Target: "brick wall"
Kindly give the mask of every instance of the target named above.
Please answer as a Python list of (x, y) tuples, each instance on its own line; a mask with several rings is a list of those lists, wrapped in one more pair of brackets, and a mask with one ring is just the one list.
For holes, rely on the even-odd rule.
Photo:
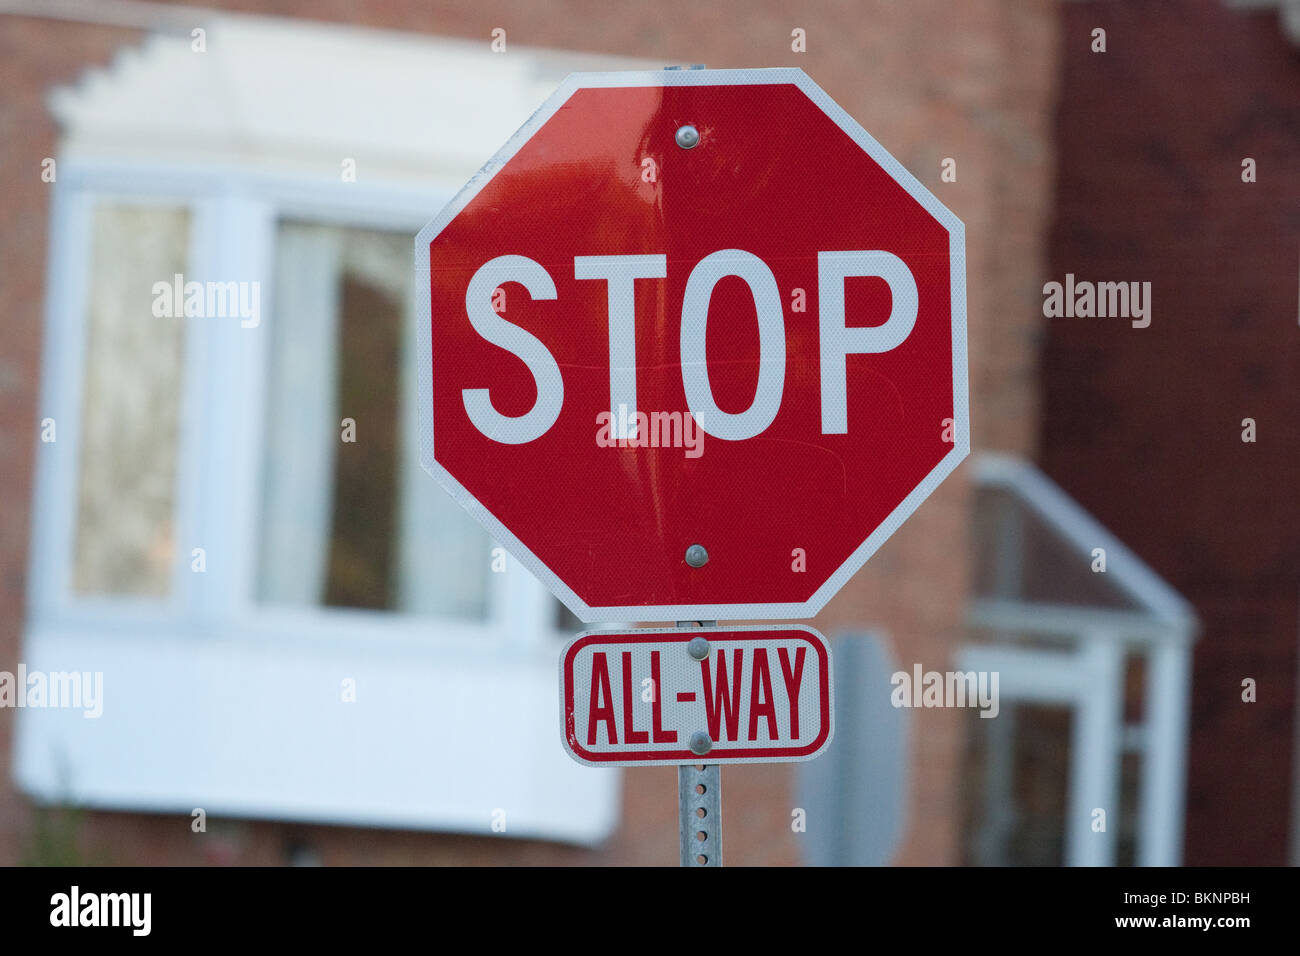
[[(1033, 454), (1036, 431), (1037, 298), (1053, 169), (1050, 126), (1057, 71), (1057, 9), (1054, 0), (927, 0), (805, 4), (796, 12), (781, 2), (727, 3), (664, 2), (620, 7), (576, 0), (498, 3), (464, 0), (437, 5), (391, 0), (363, 5), (337, 0), (204, 3), (213, 7), (481, 39), (487, 45), (493, 27), (505, 27), (510, 43), (663, 59), (663, 63), (704, 63), (711, 67), (801, 66), (965, 221), (967, 232), (974, 446)], [(0, 668), (12, 669), (19, 653), (36, 403), (48, 194), (39, 180), (39, 158), (53, 154), (56, 135), (42, 101), (49, 87), (67, 82), (140, 37), (137, 33), (73, 23), (0, 17), (4, 70), (0, 159), (10, 191), (11, 223), (2, 236), (6, 270), (0, 288), (0, 461)], [(676, 863), (675, 778), (671, 767), (627, 772), (622, 827), (606, 847), (589, 852), (520, 841), (261, 823), (218, 822), (202, 840), (189, 832), (189, 817), (91, 813), (83, 823), (83, 843), (101, 858), (130, 863), (281, 862), (294, 846), (308, 847), (325, 863), (486, 863), (589, 862)], [(879, 625), (890, 637), (900, 664), (944, 669), (958, 639), (969, 573), (965, 545), (970, 489), (962, 468), (909, 522), (815, 622), (825, 631)], [(899, 863), (933, 864), (957, 861), (959, 714), (929, 709), (913, 713), (910, 820)], [(729, 863), (783, 864), (800, 862), (799, 837), (789, 829), (793, 773), (784, 765), (726, 769), (723, 824)], [(11, 862), (32, 834), (31, 813), (7, 781), (0, 784), (0, 862)], [(8, 760), (11, 715), (0, 713), (0, 757)], [(940, 162), (948, 156), (957, 162), (957, 182), (940, 182)], [(807, 53), (791, 52), (791, 31), (798, 26), (807, 32)]]
[[(1300, 500), (1293, 491), (1300, 454), (1299, 328), (1297, 324), (1297, 249), (1300, 244), (1300, 51), (1286, 41), (1273, 11), (1245, 13), (1208, 0), (1175, 4), (1133, 1), (1064, 4), (1064, 77), (1056, 129), (1059, 185), (1049, 277), (1152, 282), (1151, 326), (1135, 330), (1123, 319), (1047, 319), (1042, 462), (1049, 473), (1194, 604), (1205, 628), (1195, 651), (1185, 861), (1202, 865), (1285, 863), (1290, 790), (1300, 583)], [(1096, 26), (1107, 30), (1107, 53), (1090, 52), (1090, 33)], [(1249, 676), (1258, 682), (1258, 702), (1243, 703), (1240, 682)], [(1242, 443), (1242, 419), (1257, 420), (1258, 442)], [(1242, 182), (1242, 159), (1256, 159), (1258, 182)]]

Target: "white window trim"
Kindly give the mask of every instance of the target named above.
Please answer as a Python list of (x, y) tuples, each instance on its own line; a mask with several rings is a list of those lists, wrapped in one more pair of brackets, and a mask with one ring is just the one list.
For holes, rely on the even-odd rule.
[[(505, 810), (506, 834), (591, 844), (608, 836), (618, 820), (618, 771), (594, 771), (571, 762), (560, 747), (553, 604), (539, 583), (513, 560), (506, 574), (495, 574), (485, 623), (376, 612), (268, 607), (255, 601), (256, 521), (260, 483), (262, 406), (275, 225), (280, 217), (417, 232), (459, 184), (416, 187), (316, 181), (218, 167), (200, 168), (63, 157), (52, 204), (40, 416), (57, 420), (58, 442), (38, 447), (27, 624), (22, 659), (30, 670), (104, 672), (104, 714), (94, 721), (77, 711), (28, 709), (18, 713), (13, 767), (19, 787), (36, 798), (106, 808), (257, 817), (491, 833), (496, 810)], [(70, 588), (77, 501), (77, 464), (93, 205), (97, 197), (185, 202), (192, 208), (190, 272), (196, 275), (244, 276), (262, 281), (263, 324), (255, 330), (221, 319), (187, 320), (177, 487), (177, 553), (171, 597), (160, 602), (76, 597)], [(189, 572), (190, 541), (208, 550), (206, 574)], [(357, 680), (357, 703), (340, 703), (341, 680)], [(233, 380), (253, 388), (224, 389)]]

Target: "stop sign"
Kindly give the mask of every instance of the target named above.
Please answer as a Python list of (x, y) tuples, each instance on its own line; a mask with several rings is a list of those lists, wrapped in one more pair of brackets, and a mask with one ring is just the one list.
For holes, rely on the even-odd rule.
[(963, 224), (799, 69), (573, 74), (416, 239), (418, 311), (422, 341), (422, 464), (584, 621), (810, 617), (817, 612), (968, 452)]

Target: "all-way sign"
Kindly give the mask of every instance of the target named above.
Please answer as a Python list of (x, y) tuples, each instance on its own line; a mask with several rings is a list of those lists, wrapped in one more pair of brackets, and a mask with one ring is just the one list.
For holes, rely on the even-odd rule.
[(812, 759), (827, 747), (833, 734), (831, 664), (827, 641), (816, 631), (803, 625), (718, 628), (714, 627), (584, 632), (568, 643), (561, 656), (562, 735), (567, 752), (580, 763), (603, 767), (659, 764), (788, 762)]

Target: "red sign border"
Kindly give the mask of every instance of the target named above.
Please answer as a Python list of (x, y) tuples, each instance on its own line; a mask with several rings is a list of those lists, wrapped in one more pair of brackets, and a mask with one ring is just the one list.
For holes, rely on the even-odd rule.
[[(569, 641), (560, 655), (559, 668), (561, 714), (561, 735), (565, 750), (575, 761), (588, 766), (627, 766), (799, 762), (815, 758), (828, 747), (833, 737), (833, 675), (829, 642), (819, 631), (805, 625), (761, 625), (584, 631)], [(578, 652), (591, 644), (606, 643), (610, 644), (688, 642), (695, 637), (705, 637), (710, 643), (731, 640), (752, 640), (757, 633), (803, 631), (803, 637), (819, 655), (817, 673), (825, 690), (820, 706), (821, 730), (815, 741), (802, 747), (714, 748), (702, 757), (685, 748), (671, 751), (633, 751), (594, 754), (577, 742), (573, 703), (574, 697), (572, 663)]]

